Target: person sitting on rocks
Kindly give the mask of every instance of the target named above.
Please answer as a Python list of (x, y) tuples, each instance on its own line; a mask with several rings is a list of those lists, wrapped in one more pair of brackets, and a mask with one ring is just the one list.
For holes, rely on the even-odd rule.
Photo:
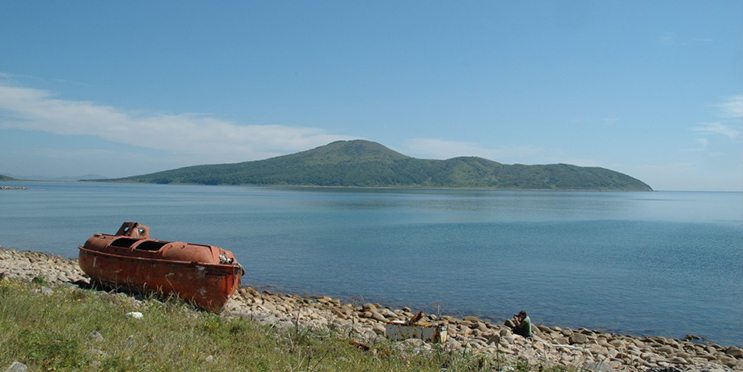
[(514, 316), (511, 320), (509, 325), (510, 325), (514, 334), (517, 334), (527, 338), (531, 337), (531, 323), (530, 319), (525, 311), (521, 310), (518, 314)]

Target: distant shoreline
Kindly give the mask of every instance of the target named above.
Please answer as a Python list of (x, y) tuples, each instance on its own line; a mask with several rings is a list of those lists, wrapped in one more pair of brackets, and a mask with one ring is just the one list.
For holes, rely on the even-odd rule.
[(536, 188), (532, 189), (526, 188), (499, 188), (477, 187), (453, 187), (443, 186), (439, 187), (431, 186), (342, 186), (316, 185), (264, 184), (253, 184), (249, 183), (241, 184), (219, 184), (185, 183), (178, 182), (166, 183), (130, 181), (108, 180), (80, 180), (71, 182), (93, 183), (134, 184), (154, 185), (189, 186), (203, 186), (207, 187), (220, 186), (243, 187), (275, 188), (284, 189), (322, 189), (355, 190), (428, 190), (432, 191), (441, 190), (464, 191), (515, 191), (538, 192), (628, 192), (635, 193), (654, 192), (659, 190), (631, 190), (609, 189), (552, 189)]
[(327, 186), (305, 185), (281, 185), (251, 184), (224, 184), (210, 185), (198, 183), (160, 183), (110, 180), (102, 179), (61, 180), (45, 179), (40, 180), (28, 179), (16, 179), (11, 182), (52, 183), (91, 183), (114, 184), (126, 184), (188, 186), (224, 186), (243, 187), (301, 189), (307, 189), (318, 188), (316, 189), (362, 190), (366, 189), (373, 190), (429, 190), (434, 191), (438, 190), (507, 191), (550, 192), (607, 192), (612, 193), (616, 192), (620, 193), (624, 192), (633, 193), (657, 192), (668, 193), (722, 193), (743, 194), (743, 191), (731, 190), (666, 190), (662, 189), (644, 190), (589, 189), (542, 189), (496, 188), (464, 187), (460, 188), (448, 187), (427, 187), (405, 186)]

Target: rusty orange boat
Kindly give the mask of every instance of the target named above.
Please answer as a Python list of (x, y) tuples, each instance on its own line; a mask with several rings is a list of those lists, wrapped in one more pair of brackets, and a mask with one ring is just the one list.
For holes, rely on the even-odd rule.
[(105, 285), (155, 293), (166, 296), (174, 295), (207, 310), (219, 312), (227, 301), (230, 295), (239, 287), (241, 278), (245, 272), (243, 268), (236, 260), (232, 252), (215, 246), (180, 242), (161, 241), (149, 238), (149, 227), (135, 222), (124, 222), (115, 235), (103, 234), (96, 234), (89, 238), (84, 245), (79, 247), (79, 264), (82, 270), (95, 281)]

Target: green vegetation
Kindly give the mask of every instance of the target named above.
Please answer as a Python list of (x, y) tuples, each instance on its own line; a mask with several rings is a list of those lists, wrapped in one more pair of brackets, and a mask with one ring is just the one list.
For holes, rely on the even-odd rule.
[(0, 181), (15, 181), (16, 179), (11, 177), (0, 174)]
[[(517, 371), (568, 371), (562, 367), (544, 368), (520, 360), (507, 368), (503, 358), (468, 354), (449, 354), (435, 349), (431, 354), (421, 355), (401, 351), (402, 343), (389, 342), (362, 348), (331, 333), (294, 328), (281, 330), (240, 318), (228, 319), (211, 313), (201, 312), (179, 302), (134, 301), (129, 296), (62, 286), (51, 289), (42, 286), (43, 280), (34, 283), (0, 280), (0, 370), (4, 370), (14, 361), (20, 361), (34, 371), (251, 371), (440, 371), (487, 371), (507, 369)], [(132, 311), (144, 313), (143, 319), (128, 318), (125, 314)]]
[(598, 167), (581, 167), (565, 164), (539, 165), (507, 165), (478, 157), (460, 157), (447, 160), (426, 160), (409, 157), (391, 150), (377, 143), (358, 140), (336, 142), (311, 150), (264, 160), (232, 164), (202, 165), (106, 181), (155, 183), (166, 184), (173, 183), (219, 185), (283, 185), (306, 186), (365, 187), (404, 187), (522, 189), (545, 190), (605, 190), (648, 191), (652, 190), (647, 184), (624, 174)]

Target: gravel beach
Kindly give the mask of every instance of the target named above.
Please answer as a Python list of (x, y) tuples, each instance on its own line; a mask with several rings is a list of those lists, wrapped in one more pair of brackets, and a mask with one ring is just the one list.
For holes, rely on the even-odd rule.
[[(743, 371), (743, 349), (733, 346), (724, 346), (695, 340), (692, 334), (685, 340), (660, 337), (637, 337), (607, 333), (582, 328), (575, 329), (534, 325), (532, 337), (527, 339), (512, 333), (509, 327), (471, 316), (458, 317), (427, 315), (422, 321), (446, 326), (449, 337), (442, 346), (444, 350), (454, 353), (462, 352), (488, 354), (501, 357), (527, 359), (531, 364), (576, 366), (595, 371)], [(245, 317), (280, 328), (299, 326), (332, 331), (365, 344), (385, 341), (385, 326), (386, 322), (410, 319), (417, 311), (406, 307), (392, 308), (370, 303), (347, 303), (325, 296), (304, 296), (258, 291), (250, 287), (242, 287), (232, 296), (221, 315)], [(0, 248), (0, 280), (31, 280), (39, 276), (51, 285), (76, 285), (88, 283), (88, 279), (78, 266), (77, 260), (37, 252)], [(409, 339), (400, 344), (415, 353), (425, 353), (432, 350), (432, 344), (416, 339)]]

